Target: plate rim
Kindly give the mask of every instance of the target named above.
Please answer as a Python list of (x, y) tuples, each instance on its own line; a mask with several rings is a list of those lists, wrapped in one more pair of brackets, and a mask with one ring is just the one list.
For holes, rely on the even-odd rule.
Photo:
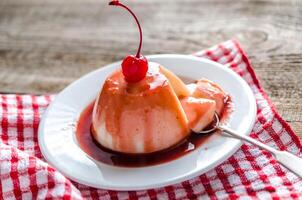
[[(226, 160), (232, 155), (240, 148), (243, 143), (241, 140), (237, 140), (233, 148), (224, 155), (223, 159), (219, 159), (214, 162), (201, 170), (185, 175), (164, 181), (161, 182), (156, 185), (148, 184), (150, 185), (136, 186), (135, 187), (129, 186), (117, 186), (105, 184), (93, 184), (87, 181), (81, 180), (71, 174), (64, 173), (64, 170), (60, 170), (57, 166), (53, 161), (51, 157), (47, 152), (46, 147), (42, 138), (44, 134), (43, 132), (45, 121), (49, 112), (55, 104), (57, 98), (55, 98), (50, 104), (47, 108), (42, 115), (39, 125), (38, 132), (38, 141), (39, 147), (43, 156), (47, 162), (62, 174), (68, 178), (79, 183), (96, 188), (103, 189), (123, 191), (136, 190), (140, 190), (153, 189), (163, 187), (169, 185), (175, 184), (193, 178), (206, 172), (214, 168), (219, 165)], [(251, 132), (256, 120), (256, 115), (257, 109), (256, 100), (254, 94), (252, 90), (248, 84), (244, 79), (231, 69), (219, 63), (208, 59), (197, 57), (192, 55), (174, 54), (155, 54), (146, 56), (146, 57), (150, 59), (157, 58), (186, 58), (204, 62), (214, 65), (218, 66), (222, 69), (228, 71), (234, 75), (244, 86), (245, 90), (248, 90), (249, 99), (253, 99), (253, 103), (251, 104), (253, 113), (252, 112), (253, 117), (249, 126), (246, 130), (249, 134)], [(107, 64), (102, 67), (92, 71), (84, 75), (67, 86), (60, 92), (55, 96), (57, 97), (63, 93), (67, 90), (86, 78), (87, 77), (93, 74), (103, 70), (104, 68), (108, 68), (122, 62), (120, 61), (122, 60)], [(154, 167), (152, 166), (146, 166), (149, 167)]]

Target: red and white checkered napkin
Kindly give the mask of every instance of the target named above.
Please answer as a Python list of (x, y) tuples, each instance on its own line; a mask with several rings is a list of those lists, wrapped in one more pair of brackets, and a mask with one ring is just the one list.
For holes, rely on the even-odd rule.
[[(1, 123), (0, 132), (0, 196), (4, 199), (120, 199), (193, 199), (199, 198), (204, 199), (251, 199), (255, 198), (268, 199), (290, 198), (295, 199), (302, 198), (302, 180), (278, 164), (270, 154), (252, 145), (245, 144), (232, 156), (216, 168), (191, 180), (167, 187), (142, 191), (121, 192), (96, 189), (72, 182), (46, 163), (42, 156), (38, 146), (37, 135), (38, 126), (41, 115), (52, 100), (52, 96), (8, 95), (0, 95), (0, 119)], [(282, 119), (268, 99), (260, 85), (252, 68), (245, 54), (236, 41), (232, 40), (194, 54), (198, 56), (208, 58), (231, 68), (246, 80), (254, 92), (257, 102), (257, 120), (253, 129), (251, 136), (275, 148), (289, 151), (302, 157), (302, 146), (298, 138), (286, 122)]]

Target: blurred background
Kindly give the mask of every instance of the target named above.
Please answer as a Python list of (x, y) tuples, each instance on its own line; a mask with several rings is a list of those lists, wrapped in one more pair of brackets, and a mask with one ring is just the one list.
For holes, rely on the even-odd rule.
[[(250, 58), (258, 76), (269, 96), (285, 119), (290, 122), (296, 132), (302, 133), (302, 102), (302, 0), (266, 0), (260, 1), (252, 0), (248, 1), (224, 0), (135, 0), (124, 0), (137, 14), (142, 26), (144, 35), (143, 48), (143, 54), (173, 53), (188, 54), (195, 52), (232, 38), (238, 39)], [(135, 53), (138, 43), (138, 31), (133, 19), (123, 10), (107, 6), (108, 1), (99, 0), (0, 0), (0, 93), (30, 93), (34, 94), (57, 93), (70, 83), (85, 74), (107, 64), (122, 59), (126, 54)]]

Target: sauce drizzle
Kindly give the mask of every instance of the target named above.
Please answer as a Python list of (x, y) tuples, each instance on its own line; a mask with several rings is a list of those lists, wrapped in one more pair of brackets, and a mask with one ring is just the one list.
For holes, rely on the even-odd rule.
[[(185, 139), (180, 143), (168, 149), (162, 151), (146, 154), (125, 154), (113, 151), (106, 148), (102, 146), (97, 142), (93, 138), (91, 133), (92, 115), (93, 108), (94, 102), (93, 102), (87, 106), (87, 107), (81, 114), (77, 126), (76, 133), (76, 137), (79, 145), (82, 150), (92, 158), (105, 164), (116, 166), (125, 167), (142, 167), (155, 165), (168, 162), (174, 160), (187, 154), (193, 151), (199, 147), (208, 140), (211, 135), (201, 135), (191, 134)], [(222, 122), (226, 120), (232, 110), (232, 102), (230, 97), (228, 96), (225, 100), (224, 110), (221, 116), (221, 120)]]

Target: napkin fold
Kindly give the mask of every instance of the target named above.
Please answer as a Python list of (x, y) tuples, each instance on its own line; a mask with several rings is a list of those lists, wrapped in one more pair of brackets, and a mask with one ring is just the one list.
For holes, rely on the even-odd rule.
[[(38, 127), (41, 116), (55, 96), (11, 95), (0, 95), (0, 196), (4, 199), (198, 199), (252, 199), (256, 198), (267, 199), (297, 199), (302, 196), (302, 180), (277, 163), (271, 154), (252, 145), (244, 143), (235, 154), (218, 166), (204, 174), (184, 182), (166, 187), (141, 191), (133, 191), (125, 192), (102, 190), (89, 187), (70, 181), (59, 172), (48, 164), (43, 158), (38, 145), (37, 136)], [(216, 61), (232, 69), (242, 77), (250, 86), (255, 96), (257, 104), (257, 119), (250, 136), (277, 149), (288, 151), (302, 158), (302, 146), (300, 140), (290, 127), (277, 112), (262, 88), (246, 55), (236, 40), (231, 40), (194, 54), (195, 56), (202, 57)]]

